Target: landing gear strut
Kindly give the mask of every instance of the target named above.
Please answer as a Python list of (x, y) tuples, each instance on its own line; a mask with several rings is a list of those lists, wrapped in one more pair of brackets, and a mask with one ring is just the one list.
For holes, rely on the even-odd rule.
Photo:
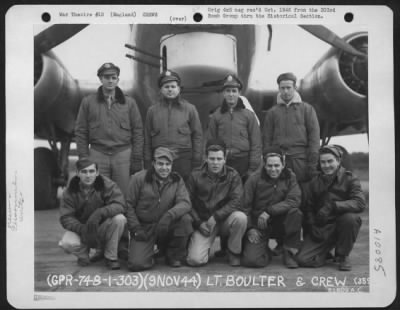
[(67, 185), (69, 172), (68, 167), (68, 156), (70, 148), (71, 138), (69, 137), (60, 142), (60, 149), (58, 149), (55, 139), (48, 140), (52, 150), (42, 147), (36, 148), (34, 151), (34, 184), (35, 210), (42, 210), (54, 208), (58, 207), (57, 191), (59, 186), (63, 186)]

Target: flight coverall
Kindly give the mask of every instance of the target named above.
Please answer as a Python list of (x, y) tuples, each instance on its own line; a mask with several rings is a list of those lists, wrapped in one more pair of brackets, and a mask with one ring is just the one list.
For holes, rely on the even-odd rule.
[(126, 195), (128, 187), (130, 175), (142, 169), (143, 146), (143, 128), (141, 116), (138, 108), (134, 99), (124, 95), (120, 88), (117, 87), (115, 91), (115, 98), (109, 108), (101, 88), (101, 86), (96, 93), (83, 98), (77, 118), (76, 123), (75, 132), (77, 147), (79, 158), (90, 156), (98, 165), (100, 173), (108, 177), (117, 183), (124, 195)]
[[(127, 215), (128, 227), (131, 237), (128, 262), (128, 268), (133, 271), (145, 270), (151, 268), (154, 264), (154, 246), (156, 243), (161, 252), (166, 253), (167, 260), (171, 261), (176, 260), (183, 261), (186, 255), (186, 247), (188, 238), (192, 230), (191, 218), (188, 214), (191, 209), (191, 204), (189, 196), (183, 180), (177, 173), (172, 172), (167, 181), (162, 185), (155, 176), (154, 168), (151, 169), (142, 171), (132, 176), (130, 181), (127, 202)], [(167, 213), (172, 219), (171, 223), (165, 236), (157, 236), (156, 232), (160, 219)], [(135, 234), (142, 229), (147, 237), (147, 240), (139, 241), (135, 239)]]
[[(241, 203), (243, 192), (243, 188), (241, 179), (237, 171), (230, 167), (225, 165), (220, 175), (215, 178), (208, 173), (207, 162), (203, 166), (194, 170), (188, 179), (187, 184), (188, 189), (192, 203), (192, 209), (190, 213), (192, 217), (195, 231), (192, 235), (189, 242), (187, 263), (192, 266), (199, 266), (208, 263), (210, 249), (217, 235), (227, 238), (227, 246), (230, 252), (236, 255), (240, 254), (242, 250), (242, 239), (247, 226), (247, 217), (241, 210)], [(213, 215), (216, 221), (216, 225), (209, 236), (204, 236), (198, 229), (202, 222), (206, 221)]]
[(80, 187), (80, 179), (76, 176), (72, 178), (67, 188), (63, 193), (60, 208), (60, 224), (67, 230), (59, 244), (66, 252), (73, 254), (79, 258), (89, 260), (89, 248), (82, 233), (85, 225), (90, 217), (95, 212), (101, 212), (102, 216), (98, 230), (98, 248), (104, 249), (104, 256), (110, 260), (118, 260), (118, 244), (124, 230), (126, 223), (126, 219), (124, 215), (125, 207), (125, 201), (122, 193), (117, 185), (107, 177), (99, 175), (95, 180), (93, 188), (86, 194)]
[[(270, 238), (277, 238), (283, 240), (283, 245), (289, 248), (299, 248), (302, 220), (303, 215), (299, 208), (301, 201), (301, 191), (296, 179), (295, 174), (288, 168), (283, 169), (280, 176), (276, 179), (270, 178), (264, 168), (250, 176), (245, 184), (244, 193), (244, 207), (248, 213), (249, 219), (248, 231), (251, 229), (257, 229), (261, 234), (260, 242), (256, 243), (251, 243), (246, 235), (242, 257), (242, 265), (250, 267), (264, 267), (268, 265), (271, 259), (268, 246), (268, 242)], [(264, 212), (268, 213), (270, 216), (266, 230), (262, 230), (258, 228), (257, 223), (259, 216)]]
[(222, 139), (225, 143), (227, 147), (227, 165), (232, 167), (238, 171), (241, 177), (245, 177), (258, 169), (261, 163), (261, 135), (259, 126), (255, 114), (251, 111), (245, 108), (241, 98), (239, 98), (237, 104), (231, 113), (225, 100), (222, 104), (212, 115), (209, 121), (208, 130), (208, 139)]
[(301, 97), (297, 94), (291, 103), (287, 104), (278, 96), (277, 104), (272, 107), (266, 114), (263, 126), (263, 152), (270, 147), (280, 147), (286, 156), (286, 166), (294, 171), (299, 183), (308, 181), (317, 173), (318, 155), (319, 150), (320, 130), (316, 113), (313, 107), (307, 103), (301, 101)]
[(198, 113), (195, 106), (182, 98), (178, 97), (173, 103), (169, 103), (164, 99), (151, 106), (148, 110), (146, 118), (145, 127), (144, 157), (146, 169), (150, 167), (153, 152), (157, 147), (162, 146), (174, 150), (177, 156), (173, 163), (173, 171), (177, 172), (186, 180), (193, 168), (200, 166), (202, 161), (202, 128)]
[(305, 267), (317, 267), (325, 265), (326, 255), (331, 249), (335, 248), (335, 252), (337, 256), (349, 256), (357, 237), (361, 224), (361, 217), (357, 214), (364, 210), (366, 205), (364, 196), (358, 178), (349, 171), (346, 171), (343, 167), (339, 167), (338, 171), (333, 177), (325, 176), (321, 172), (317, 176), (313, 178), (304, 191), (306, 207), (305, 217), (309, 232), (306, 236), (302, 246), (297, 256), (298, 264)]

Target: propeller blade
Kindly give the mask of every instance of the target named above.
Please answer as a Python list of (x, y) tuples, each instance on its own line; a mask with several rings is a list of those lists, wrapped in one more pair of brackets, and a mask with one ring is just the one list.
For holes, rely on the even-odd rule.
[(44, 30), (38, 34), (34, 38), (34, 42), (35, 50), (41, 53), (45, 53), (60, 44), (67, 40), (83, 29), (89, 25), (87, 24), (55, 24)]
[(327, 28), (321, 25), (298, 25), (302, 28), (311, 34), (335, 47), (355, 56), (367, 57), (367, 55), (361, 52), (356, 49), (351, 45), (342, 39), (333, 32)]

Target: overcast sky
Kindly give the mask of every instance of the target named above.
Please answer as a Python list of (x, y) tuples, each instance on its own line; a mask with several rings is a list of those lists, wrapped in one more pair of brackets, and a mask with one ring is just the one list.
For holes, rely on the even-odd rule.
[[(330, 48), (328, 44), (319, 40), (296, 25), (273, 25), (273, 32), (272, 49), (268, 53), (266, 45), (268, 35), (267, 26), (260, 26), (258, 30), (258, 37), (262, 39), (257, 46), (257, 65), (254, 70), (251, 82), (254, 87), (266, 87), (270, 89), (276, 89), (276, 76), (283, 72), (290, 71), (295, 73), (299, 79), (305, 76), (311, 68), (323, 55)], [(53, 50), (68, 69), (72, 76), (79, 80), (91, 80), (96, 79), (95, 73), (100, 64), (109, 61), (114, 62), (123, 68), (131, 66), (131, 60), (124, 56), (129, 50), (123, 46), (128, 42), (129, 30), (128, 25), (91, 25)], [(341, 144), (351, 152), (368, 152), (368, 140), (366, 134), (341, 137), (333, 137), (330, 143)], [(329, 25), (329, 29), (341, 36), (354, 32), (368, 29), (355, 25)], [(129, 79), (132, 73), (128, 70), (121, 70), (121, 81)], [(36, 28), (35, 33), (42, 29)], [(77, 49), (79, 53), (77, 58)]]

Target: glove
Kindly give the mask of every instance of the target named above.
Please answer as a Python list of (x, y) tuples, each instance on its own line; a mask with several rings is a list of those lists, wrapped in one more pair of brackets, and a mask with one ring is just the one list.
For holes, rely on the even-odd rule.
[(258, 216), (257, 227), (261, 230), (265, 230), (267, 228), (268, 224), (268, 220), (270, 217), (270, 215), (264, 211), (265, 212), (261, 213), (259, 217)]
[(251, 243), (260, 243), (261, 239), (261, 232), (259, 230), (252, 228), (252, 230), (251, 228), (247, 234), (248, 239), (250, 242)]
[(330, 201), (331, 202), (326, 203), (318, 212), (315, 219), (317, 225), (322, 226), (326, 224), (331, 216), (335, 213), (336, 206), (334, 202)]
[(207, 222), (202, 222), (199, 227), (199, 230), (202, 235), (206, 237), (209, 237), (210, 236), (210, 232)]
[(168, 212), (161, 217), (161, 218), (158, 223), (156, 231), (156, 236), (157, 234), (158, 239), (165, 239), (166, 235), (167, 237), (169, 227), (173, 219), (171, 214)]
[(148, 236), (144, 229), (141, 227), (140, 227), (136, 229), (133, 234), (133, 238), (137, 241), (146, 241), (148, 240)]

